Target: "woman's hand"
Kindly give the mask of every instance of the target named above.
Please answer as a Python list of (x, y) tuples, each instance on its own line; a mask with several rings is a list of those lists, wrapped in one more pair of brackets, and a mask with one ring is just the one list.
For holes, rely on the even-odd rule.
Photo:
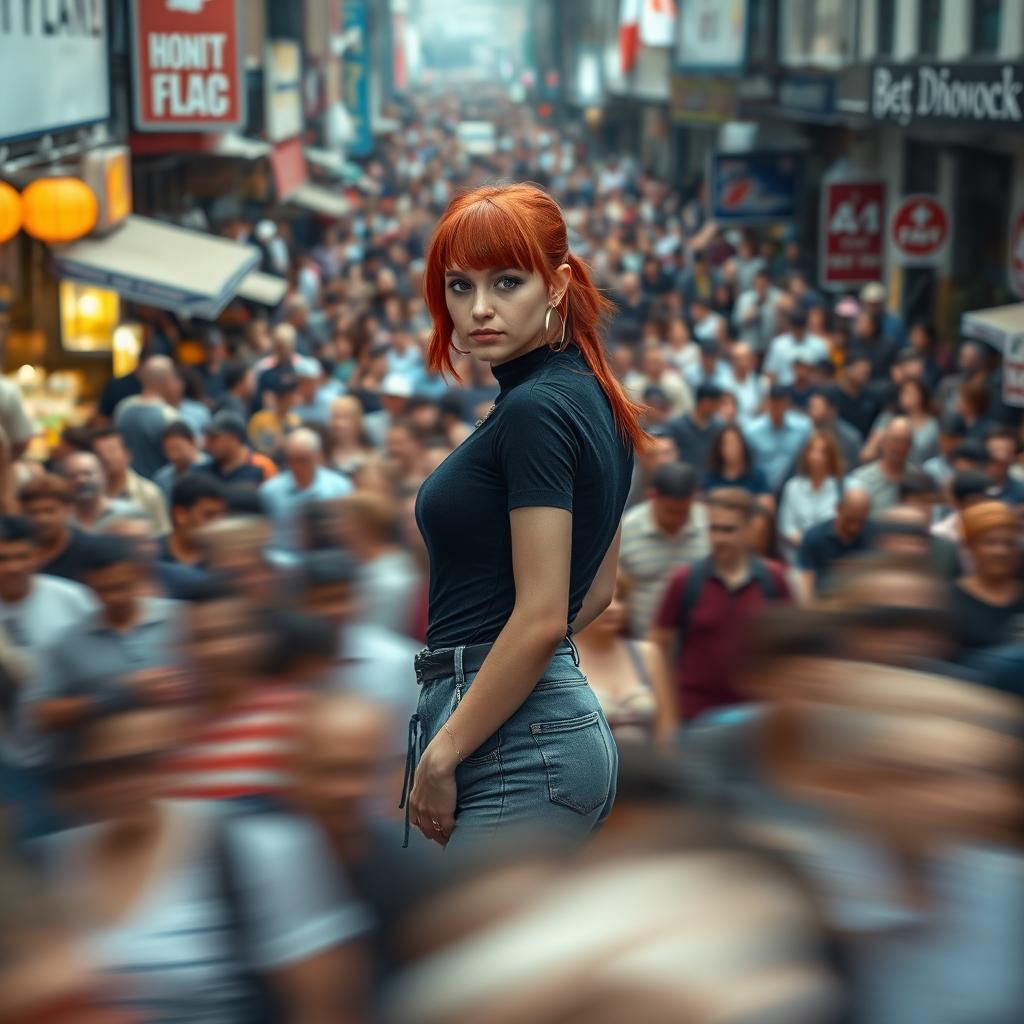
[(426, 837), (442, 846), (446, 845), (455, 826), (455, 812), (457, 797), (455, 774), (456, 762), (440, 736), (427, 746), (416, 768), (415, 782), (409, 797), (410, 820)]

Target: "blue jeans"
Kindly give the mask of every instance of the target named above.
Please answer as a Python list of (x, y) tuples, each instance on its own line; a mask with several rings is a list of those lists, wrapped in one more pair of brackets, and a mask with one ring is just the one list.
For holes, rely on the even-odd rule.
[[(574, 650), (557, 652), (524, 703), (501, 727), (462, 761), (456, 771), (457, 799), (454, 830), (448, 844), (449, 849), (486, 839), (509, 827), (531, 827), (566, 841), (584, 840), (597, 830), (608, 816), (614, 800), (618, 768), (618, 750), (599, 703), (581, 670)], [(457, 670), (455, 675), (422, 683), (417, 712), (410, 725), (410, 766), (447, 721), (471, 687), (477, 673)]]

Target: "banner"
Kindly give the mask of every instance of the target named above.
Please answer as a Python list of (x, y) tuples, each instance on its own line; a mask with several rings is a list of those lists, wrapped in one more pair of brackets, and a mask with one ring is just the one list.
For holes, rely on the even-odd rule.
[(264, 62), (264, 126), (267, 139), (274, 143), (298, 136), (303, 131), (304, 119), (302, 88), (302, 58), (300, 44), (293, 40), (268, 40)]
[(886, 187), (883, 182), (830, 182), (822, 187), (821, 232), (821, 284), (825, 289), (864, 284), (883, 280), (885, 241), (885, 205)]
[(342, 101), (352, 120), (353, 134), (346, 148), (350, 156), (367, 157), (373, 150), (373, 141), (370, 98), (370, 75), (369, 18), (367, 0), (346, 0), (343, 11), (345, 36), (349, 43), (343, 56)]
[(677, 65), (682, 70), (742, 71), (746, 58), (748, 7), (747, 0), (686, 0), (681, 5), (681, 12), (678, 18)]
[(161, 132), (198, 131), (221, 132), (245, 125), (245, 94), (242, 53), (241, 0), (132, 0), (134, 124), (141, 131)]
[(639, 24), (639, 34), (641, 45), (660, 48), (673, 46), (675, 37), (676, 6), (674, 0), (643, 0)]
[(82, 0), (78, 3), (58, 5), (42, 0), (0, 0), (0, 141), (23, 138), (106, 120), (110, 117), (108, 34), (105, 0)]
[(709, 171), (709, 212), (711, 219), (723, 224), (763, 224), (796, 219), (797, 214), (799, 183), (799, 154), (787, 151), (761, 151), (736, 154), (715, 153), (711, 156)]

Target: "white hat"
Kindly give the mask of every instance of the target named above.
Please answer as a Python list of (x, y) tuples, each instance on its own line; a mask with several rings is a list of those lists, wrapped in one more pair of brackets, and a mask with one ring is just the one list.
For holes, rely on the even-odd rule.
[(379, 395), (403, 398), (407, 398), (412, 397), (413, 393), (412, 383), (405, 377), (401, 375), (393, 373), (389, 373), (384, 377), (379, 390)]
[(885, 303), (887, 295), (885, 286), (879, 282), (873, 282), (864, 286), (861, 292), (861, 302), (866, 304)]

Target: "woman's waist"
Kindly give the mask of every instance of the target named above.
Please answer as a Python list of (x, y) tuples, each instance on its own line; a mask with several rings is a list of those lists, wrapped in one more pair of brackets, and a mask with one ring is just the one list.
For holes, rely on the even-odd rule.
[[(423, 685), (446, 679), (464, 681), (466, 676), (478, 672), (494, 646), (493, 642), (477, 644), (435, 648), (425, 647), (413, 659), (418, 684)], [(571, 666), (582, 681), (582, 675), (579, 671), (579, 655), (574, 641), (567, 635), (559, 644), (552, 656), (552, 665), (564, 659), (570, 659)], [(539, 682), (547, 682), (551, 669), (550, 664)]]

